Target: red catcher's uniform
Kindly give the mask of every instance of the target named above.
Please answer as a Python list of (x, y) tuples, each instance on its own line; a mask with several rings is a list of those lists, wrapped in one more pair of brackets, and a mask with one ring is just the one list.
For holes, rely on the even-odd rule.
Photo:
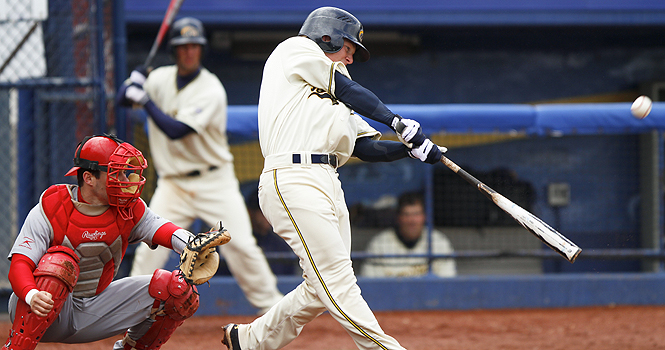
[(53, 230), (53, 236), (51, 246), (62, 245), (73, 249), (80, 258), (80, 275), (79, 280), (73, 291), (73, 297), (90, 297), (98, 294), (104, 290), (112, 281), (117, 272), (128, 245), (128, 239), (133, 228), (142, 218), (145, 210), (145, 206), (142, 201), (136, 201), (132, 206), (134, 214), (133, 220), (123, 220), (117, 210), (107, 210), (97, 216), (84, 215), (76, 209), (66, 185), (53, 185), (44, 192), (41, 201), (42, 209)]

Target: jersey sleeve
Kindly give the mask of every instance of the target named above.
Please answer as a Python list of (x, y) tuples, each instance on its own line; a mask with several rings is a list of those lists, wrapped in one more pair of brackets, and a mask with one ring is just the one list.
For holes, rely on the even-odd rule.
[(357, 134), (356, 139), (363, 137), (369, 137), (374, 140), (379, 140), (382, 135), (379, 131), (376, 130), (367, 123), (363, 118), (358, 115), (354, 113), (352, 116), (356, 122), (357, 128)]
[(38, 289), (33, 275), (36, 265), (30, 258), (19, 253), (18, 253), (13, 256), (10, 266), (8, 277), (14, 293), (18, 296), (20, 300), (24, 300), (28, 292), (33, 289)]
[(133, 229), (128, 240), (130, 244), (141, 242), (144, 242), (154, 249), (158, 245), (164, 246), (170, 249), (172, 248), (171, 239), (171, 235), (179, 229), (180, 227), (165, 219), (158, 215), (148, 208), (146, 207), (143, 217)]
[(21, 254), (33, 261), (35, 265), (38, 264), (40, 259), (46, 252), (49, 247), (52, 240), (52, 230), (46, 218), (43, 213), (39, 204), (29, 212), (9, 254), (7, 258), (11, 259), (14, 254)]
[(349, 72), (344, 64), (340, 62), (334, 62), (329, 59), (316, 43), (307, 38), (297, 37), (284, 42), (286, 45), (283, 52), (288, 55), (288, 59), (282, 59), (284, 71), (289, 81), (293, 84), (304, 82), (316, 88), (322, 89), (326, 91), (332, 96), (334, 96), (335, 86), (335, 72), (337, 71), (350, 78)]
[[(435, 275), (442, 277), (451, 277), (456, 275), (456, 263), (454, 259), (437, 259), (433, 261), (432, 270)], [(432, 230), (434, 246), (433, 251), (437, 254), (446, 254), (453, 253), (454, 250), (450, 241), (443, 233), (437, 230)]]

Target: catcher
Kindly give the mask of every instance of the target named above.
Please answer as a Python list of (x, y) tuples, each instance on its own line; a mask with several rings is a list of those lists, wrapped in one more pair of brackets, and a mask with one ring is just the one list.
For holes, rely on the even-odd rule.
[[(228, 232), (219, 225), (208, 232), (195, 235), (154, 214), (139, 197), (146, 182), (142, 174), (148, 165), (140, 151), (112, 135), (87, 136), (76, 148), (73, 168), (65, 175), (77, 177), (77, 185), (61, 184), (52, 186), (43, 192), (38, 203), (29, 213), (9, 254), (11, 262), (9, 276), (13, 291), (8, 308), (13, 325), (3, 349), (34, 349), (39, 342), (85, 343), (107, 338), (124, 332), (124, 337), (114, 344), (114, 349), (158, 349), (168, 340), (175, 329), (196, 312), (199, 302), (196, 285), (205, 282), (215, 274), (219, 261), (215, 246), (227, 243), (230, 239)], [(142, 241), (152, 245), (162, 245), (181, 254), (180, 269), (172, 272), (160, 269), (149, 275), (114, 279), (129, 244)]]

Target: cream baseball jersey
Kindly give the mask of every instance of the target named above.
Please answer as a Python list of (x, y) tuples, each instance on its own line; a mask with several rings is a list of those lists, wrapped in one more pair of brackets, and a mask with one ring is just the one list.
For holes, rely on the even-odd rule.
[(148, 118), (150, 138), (149, 137), (150, 148), (156, 170), (160, 176), (174, 176), (186, 174), (192, 171), (208, 168), (211, 164), (220, 166), (227, 162), (233, 162), (233, 157), (230, 152), (226, 132), (226, 120), (227, 98), (225, 90), (219, 79), (205, 68), (201, 68), (199, 75), (179, 91), (176, 83), (177, 69), (175, 65), (158, 68), (151, 72), (144, 85), (144, 89), (159, 108), (166, 114), (196, 130), (197, 135), (190, 134), (176, 140), (171, 139), (161, 131), (151, 118)]
[(258, 107), (259, 137), (263, 157), (274, 155), (302, 152), (323, 153), (335, 153), (339, 160), (339, 165), (343, 165), (351, 156), (357, 137), (363, 136), (380, 137), (380, 133), (349, 108), (335, 98), (334, 73), (338, 71), (350, 78), (349, 72), (341, 62), (332, 62), (315, 42), (305, 37), (292, 37), (279, 44), (265, 63)]
[[(362, 268), (361, 272), (363, 276), (374, 277), (397, 277), (420, 276), (424, 275), (428, 273), (428, 259), (425, 257), (394, 257), (392, 258), (379, 258), (366, 260)], [(370, 241), (367, 250), (368, 253), (380, 255), (395, 255), (428, 254), (428, 247), (427, 228), (423, 229), (422, 236), (414, 246), (410, 248), (406, 247), (400, 240), (395, 232), (394, 227), (380, 232)], [(453, 248), (449, 239), (441, 232), (437, 230), (432, 230), (432, 253), (437, 254), (447, 254), (453, 252)], [(456, 262), (452, 259), (436, 259), (433, 261), (432, 272), (436, 275), (442, 277), (450, 277), (456, 275)]]

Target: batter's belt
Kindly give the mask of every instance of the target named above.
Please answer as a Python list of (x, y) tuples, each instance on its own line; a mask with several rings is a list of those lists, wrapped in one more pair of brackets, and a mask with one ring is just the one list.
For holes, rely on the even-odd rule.
[(305, 167), (310, 166), (313, 164), (320, 164), (329, 165), (336, 169), (338, 165), (338, 157), (334, 154), (324, 154), (304, 152), (299, 152), (297, 153), (286, 153), (271, 155), (265, 158), (264, 167), (264, 171), (267, 171), (279, 168), (290, 167), (297, 165)]

